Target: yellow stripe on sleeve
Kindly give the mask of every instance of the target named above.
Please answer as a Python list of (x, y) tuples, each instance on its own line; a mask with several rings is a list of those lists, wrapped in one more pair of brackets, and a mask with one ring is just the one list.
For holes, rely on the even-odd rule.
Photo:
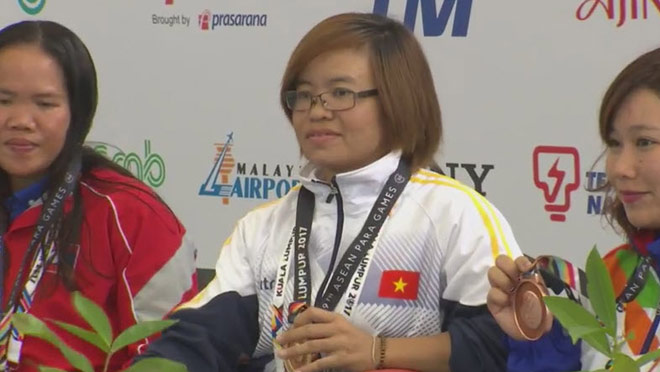
[[(449, 177), (440, 175), (430, 172), (420, 170), (419, 173), (432, 177), (432, 179), (425, 179), (415, 176), (411, 177), (411, 182), (422, 184), (433, 184), (450, 187), (464, 192), (471, 200), (477, 209), (487, 231), (491, 241), (491, 249), (494, 260), (500, 253), (497, 231), (501, 237), (507, 254), (511, 257), (511, 252), (502, 230), (501, 225), (490, 204), (486, 199), (475, 191), (469, 188), (457, 181)], [(488, 212), (494, 217), (496, 226), (494, 227)], [(489, 212), (485, 210), (480, 200), (484, 200)]]

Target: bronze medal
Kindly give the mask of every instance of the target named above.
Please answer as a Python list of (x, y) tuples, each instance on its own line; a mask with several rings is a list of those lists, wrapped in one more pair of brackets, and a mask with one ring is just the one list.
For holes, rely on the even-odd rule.
[(531, 277), (523, 278), (516, 287), (513, 293), (513, 297), (514, 319), (517, 327), (525, 339), (532, 341), (539, 339), (544, 333), (544, 326), (547, 313), (547, 309), (543, 300), (546, 291), (537, 274), (532, 272)]
[[(313, 362), (317, 359), (317, 356), (313, 354), (306, 354), (297, 357), (288, 359), (284, 361), (284, 365), (287, 372), (293, 372), (301, 367)], [(290, 316), (289, 322), (293, 324), (295, 317), (302, 313), (308, 309), (308, 305), (302, 303), (299, 307), (295, 308), (291, 304), (289, 308)], [(291, 346), (293, 345), (287, 345), (287, 348)], [(293, 344), (294, 345), (301, 344), (299, 343)]]
[(293, 358), (287, 359), (284, 362), (285, 369), (289, 372), (293, 372), (301, 367), (311, 363), (317, 359), (314, 354), (307, 354)]

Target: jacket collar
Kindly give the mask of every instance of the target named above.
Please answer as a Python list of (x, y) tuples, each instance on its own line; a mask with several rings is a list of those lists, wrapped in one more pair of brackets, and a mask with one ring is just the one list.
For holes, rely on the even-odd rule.
[(656, 263), (660, 263), (660, 232), (643, 230), (633, 236), (631, 240), (633, 247), (641, 254), (645, 256), (651, 256)]
[(316, 175), (318, 168), (313, 164), (308, 162), (300, 171), (300, 180), (303, 186), (314, 193), (318, 200), (327, 200), (332, 192), (338, 190), (345, 206), (350, 205), (360, 206), (373, 204), (376, 198), (380, 193), (391, 173), (395, 171), (398, 165), (401, 155), (401, 151), (393, 151), (365, 167), (344, 173), (336, 174), (333, 180), (334, 185), (318, 179)]
[(41, 204), (43, 195), (45, 191), (47, 183), (47, 178), (42, 178), (42, 179), (23, 189), (18, 191), (6, 200), (3, 203), (9, 212), (10, 220), (11, 222), (17, 217), (30, 208)]

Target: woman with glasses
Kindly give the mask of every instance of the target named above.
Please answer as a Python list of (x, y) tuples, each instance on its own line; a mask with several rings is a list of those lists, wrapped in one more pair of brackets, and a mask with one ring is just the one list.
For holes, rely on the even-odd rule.
[[(277, 201), (246, 214), (222, 249), (213, 282), (194, 300), (172, 316), (181, 321), (153, 344), (145, 356), (161, 356), (181, 361), (194, 371), (236, 370), (242, 365), (259, 370), (282, 370), (308, 372), (327, 370), (359, 371), (392, 368), (426, 371), (494, 371), (504, 369), (505, 359), (501, 333), (485, 307), (488, 284), (485, 274), (498, 254), (517, 256), (521, 253), (506, 220), (484, 197), (454, 180), (425, 169), (431, 165), (442, 136), (440, 111), (429, 67), (418, 41), (401, 23), (374, 14), (342, 14), (325, 19), (305, 35), (291, 55), (282, 80), (280, 105), (290, 122), (307, 164), (300, 171), (301, 186)], [(258, 285), (265, 281), (273, 282), (272, 288)]]

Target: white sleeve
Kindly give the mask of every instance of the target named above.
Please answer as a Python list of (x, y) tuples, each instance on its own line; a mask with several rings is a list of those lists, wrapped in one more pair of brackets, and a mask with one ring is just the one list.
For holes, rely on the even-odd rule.
[(236, 292), (243, 297), (256, 294), (256, 287), (252, 269), (249, 258), (250, 250), (258, 248), (252, 245), (256, 243), (246, 241), (246, 230), (250, 220), (249, 215), (239, 220), (235, 229), (228, 239), (223, 244), (215, 267), (216, 275), (197, 296), (185, 304), (180, 308), (197, 308), (202, 306), (218, 295), (227, 292)]
[(511, 257), (517, 257), (521, 255), (521, 251), (505, 218), (493, 205), (477, 192), (471, 190), (456, 200), (449, 221), (443, 223), (444, 227), (439, 230), (440, 247), (444, 254), (443, 267), (445, 275), (446, 285), (443, 295), (444, 299), (457, 302), (469, 306), (485, 305), (489, 285), (487, 277), (487, 270), (495, 264), (495, 258), (501, 254), (505, 254)]

